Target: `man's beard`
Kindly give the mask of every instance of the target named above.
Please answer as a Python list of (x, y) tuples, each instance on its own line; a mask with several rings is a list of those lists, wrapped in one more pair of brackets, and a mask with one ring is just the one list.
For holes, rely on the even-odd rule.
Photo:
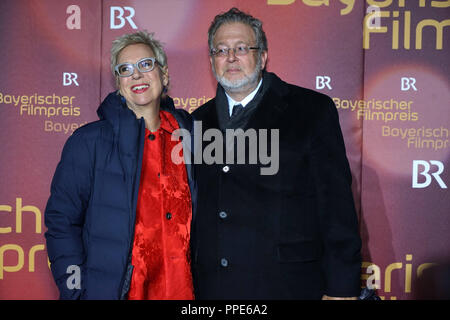
[(234, 81), (229, 80), (224, 77), (217, 74), (213, 63), (212, 66), (212, 70), (214, 75), (216, 79), (224, 89), (226, 92), (235, 93), (239, 93), (246, 90), (247, 88), (257, 84), (259, 77), (261, 69), (261, 60), (262, 60), (260, 55), (258, 55), (257, 62), (255, 68), (251, 74), (247, 76), (245, 75), (242, 79), (232, 80)]

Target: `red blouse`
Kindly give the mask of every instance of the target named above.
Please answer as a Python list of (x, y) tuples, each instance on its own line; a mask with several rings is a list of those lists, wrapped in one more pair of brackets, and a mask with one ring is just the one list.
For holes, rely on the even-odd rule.
[(133, 300), (153, 299), (158, 300), (185, 300), (194, 299), (192, 279), (190, 268), (190, 250), (189, 246), (192, 211), (191, 199), (186, 170), (184, 163), (174, 164), (171, 158), (171, 153), (174, 146), (180, 142), (171, 140), (171, 133), (179, 127), (174, 117), (168, 112), (160, 111), (161, 124), (159, 129), (153, 133), (146, 129), (146, 133), (137, 209), (134, 240), (132, 252), (132, 263), (134, 267), (128, 299)]

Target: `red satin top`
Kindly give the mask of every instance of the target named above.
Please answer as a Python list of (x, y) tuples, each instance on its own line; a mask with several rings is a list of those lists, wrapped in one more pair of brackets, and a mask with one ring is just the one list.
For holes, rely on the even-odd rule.
[(153, 133), (146, 129), (144, 151), (136, 216), (135, 231), (132, 253), (132, 265), (134, 266), (128, 299), (133, 300), (155, 299), (160, 300), (187, 300), (194, 299), (192, 279), (190, 265), (190, 250), (189, 246), (192, 211), (191, 199), (186, 170), (184, 163), (176, 165), (171, 159), (172, 148), (180, 141), (171, 141), (171, 134), (178, 126), (177, 122), (171, 114), (164, 111), (160, 111), (161, 124), (159, 129)]

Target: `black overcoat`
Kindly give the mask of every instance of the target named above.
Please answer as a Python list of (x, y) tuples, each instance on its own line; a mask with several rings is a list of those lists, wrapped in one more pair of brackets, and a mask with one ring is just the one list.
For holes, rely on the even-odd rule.
[[(358, 221), (351, 189), (352, 178), (346, 154), (337, 111), (332, 99), (323, 94), (286, 83), (272, 73), (265, 72), (262, 85), (271, 83), (243, 130), (254, 129), (259, 133), (265, 128), (270, 143), (271, 130), (278, 129), (279, 167), (276, 174), (262, 176), (260, 168), (269, 166), (259, 160), (257, 164), (246, 164), (229, 163), (199, 164), (195, 165), (198, 187), (198, 206), (192, 232), (192, 265), (196, 299), (320, 299), (324, 293), (330, 296), (358, 296), (360, 291), (361, 243), (358, 230)], [(219, 128), (217, 98), (209, 101), (193, 113), (194, 119), (202, 122), (202, 132), (212, 128)], [(268, 148), (271, 153), (277, 147), (273, 139)], [(203, 141), (203, 148), (211, 142)]]

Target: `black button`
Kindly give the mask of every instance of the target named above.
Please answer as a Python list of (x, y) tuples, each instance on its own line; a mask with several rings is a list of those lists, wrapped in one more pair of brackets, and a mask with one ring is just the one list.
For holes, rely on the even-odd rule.
[(228, 265), (228, 260), (224, 258), (222, 258), (220, 262), (221, 266), (223, 267), (227, 267)]
[(150, 141), (151, 140), (155, 140), (155, 135), (151, 133), (149, 136)]
[(223, 219), (227, 218), (227, 213), (223, 211), (222, 210), (219, 214), (219, 216), (222, 220)]
[(166, 217), (169, 221), (172, 217), (172, 214), (169, 212), (166, 213)]

